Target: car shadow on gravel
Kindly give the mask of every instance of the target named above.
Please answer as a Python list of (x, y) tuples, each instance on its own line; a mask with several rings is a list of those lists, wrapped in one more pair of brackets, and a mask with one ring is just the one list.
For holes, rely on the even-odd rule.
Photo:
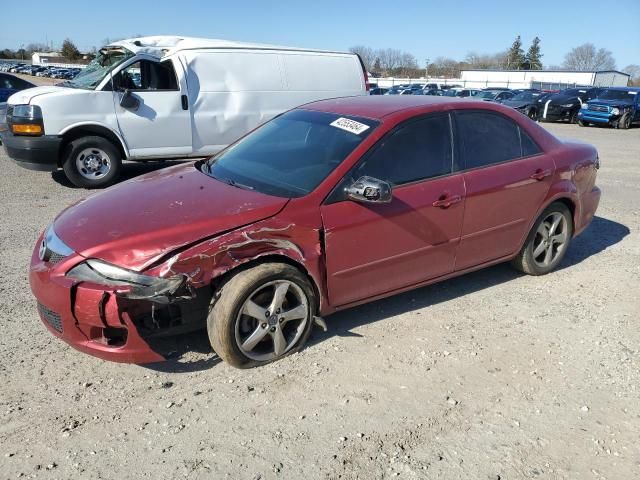
[[(124, 162), (120, 177), (116, 184), (144, 174), (183, 163), (186, 161), (184, 160), (159, 160), (161, 161), (137, 162)], [(66, 176), (62, 169), (51, 172), (52, 179), (57, 183), (65, 187), (77, 189), (82, 188), (71, 183)]]
[[(523, 275), (508, 264), (500, 264), (448, 280), (339, 312), (327, 317), (328, 331), (315, 330), (310, 338), (309, 345), (317, 344), (334, 336), (351, 337), (361, 337), (353, 329), (365, 324), (372, 323), (455, 299), (510, 281)], [(157, 340), (151, 345), (154, 349), (168, 354), (169, 361), (160, 363), (143, 365), (147, 368), (164, 373), (185, 373), (206, 370), (222, 362), (211, 348), (206, 331), (201, 330), (193, 333)], [(595, 216), (589, 228), (573, 241), (559, 269), (569, 268), (595, 255), (620, 242), (630, 231), (625, 225), (600, 217)]]

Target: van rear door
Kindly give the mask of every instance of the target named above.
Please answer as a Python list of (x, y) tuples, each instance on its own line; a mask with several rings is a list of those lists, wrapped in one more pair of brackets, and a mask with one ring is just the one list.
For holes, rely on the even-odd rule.
[[(150, 59), (138, 59), (126, 66), (114, 76), (114, 100), (117, 120), (121, 134), (125, 141), (132, 159), (188, 156), (192, 151), (191, 115), (184, 70), (179, 60), (175, 58), (160, 62)], [(132, 106), (122, 106), (121, 102), (127, 91), (133, 99)]]

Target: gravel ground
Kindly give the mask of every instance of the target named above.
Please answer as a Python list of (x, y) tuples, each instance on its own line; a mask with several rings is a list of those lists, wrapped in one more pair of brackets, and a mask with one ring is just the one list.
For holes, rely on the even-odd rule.
[[(589, 141), (599, 148), (602, 164), (598, 182), (604, 194), (593, 225), (573, 243), (560, 269), (546, 277), (528, 277), (502, 265), (329, 316), (327, 334), (316, 329), (306, 349), (270, 366), (241, 372), (217, 361), (203, 333), (176, 338), (177, 360), (152, 367), (110, 363), (79, 353), (49, 334), (40, 323), (27, 281), (27, 264), (37, 236), (64, 206), (86, 195), (87, 191), (71, 188), (61, 175), (22, 170), (1, 153), (0, 204), (1, 229), (0, 336), (0, 478), (51, 478), (332, 479), (607, 479), (640, 479), (640, 418), (638, 353), (640, 330), (640, 128), (624, 131), (566, 125), (547, 125), (555, 134)], [(161, 166), (129, 165), (125, 173), (130, 177)]]

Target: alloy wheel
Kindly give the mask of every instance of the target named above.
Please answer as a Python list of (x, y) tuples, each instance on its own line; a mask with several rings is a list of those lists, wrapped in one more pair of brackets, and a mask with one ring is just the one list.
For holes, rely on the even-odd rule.
[(309, 302), (303, 290), (293, 282), (286, 280), (279, 280), (267, 283), (254, 290), (245, 301), (237, 316), (235, 326), (235, 338), (237, 346), (246, 357), (258, 361), (270, 361), (282, 356), (291, 350), (298, 342), (304, 333), (309, 317)]
[(540, 267), (546, 268), (553, 264), (563, 253), (568, 243), (568, 228), (566, 216), (558, 212), (552, 212), (541, 222), (538, 228), (534, 239), (532, 256), (535, 263)]

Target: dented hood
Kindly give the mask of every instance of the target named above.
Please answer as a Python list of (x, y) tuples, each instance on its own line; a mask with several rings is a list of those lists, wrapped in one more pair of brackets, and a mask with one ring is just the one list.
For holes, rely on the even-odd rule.
[(288, 199), (270, 196), (228, 185), (201, 173), (193, 163), (187, 163), (138, 177), (95, 194), (62, 212), (54, 223), (54, 231), (67, 245), (84, 257), (100, 259), (133, 270), (142, 270), (153, 262), (178, 248), (198, 241), (275, 215), (286, 205)]

